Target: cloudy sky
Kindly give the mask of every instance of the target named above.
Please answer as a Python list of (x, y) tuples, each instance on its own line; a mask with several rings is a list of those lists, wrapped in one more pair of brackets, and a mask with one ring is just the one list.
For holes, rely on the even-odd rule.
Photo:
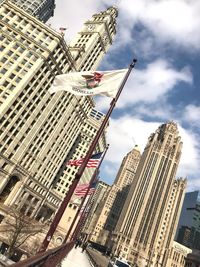
[[(137, 144), (142, 152), (150, 134), (156, 130), (161, 123), (172, 120), (178, 123), (179, 131), (183, 141), (183, 152), (177, 176), (188, 177), (187, 191), (200, 189), (200, 94), (199, 90), (200, 80), (199, 70), (200, 42), (200, 1), (180, 0), (123, 0), (119, 1), (105, 0), (88, 1), (74, 0), (70, 2), (65, 0), (57, 0), (54, 18), (50, 20), (51, 26), (57, 30), (61, 27), (67, 27), (65, 38), (68, 43), (82, 27), (84, 22), (91, 18), (92, 14), (102, 11), (112, 5), (116, 5), (119, 10), (117, 33), (114, 43), (105, 57), (99, 69), (106, 70), (127, 68), (133, 57), (137, 58), (138, 62), (128, 81), (110, 121), (110, 126), (108, 132), (108, 141), (110, 148), (101, 169), (101, 175), (103, 180), (111, 184), (114, 179), (123, 157)], [(97, 109), (105, 113), (109, 106), (110, 98), (100, 97), (97, 101)]]

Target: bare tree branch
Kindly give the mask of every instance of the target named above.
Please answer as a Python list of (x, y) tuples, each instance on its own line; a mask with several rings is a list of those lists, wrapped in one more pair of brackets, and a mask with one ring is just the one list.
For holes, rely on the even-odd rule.
[(40, 223), (36, 222), (15, 209), (11, 209), (9, 215), (6, 219), (0, 226), (0, 233), (3, 233), (6, 238), (6, 242), (9, 246), (8, 253), (7, 252), (8, 257), (11, 257), (14, 252), (15, 248), (20, 248), (29, 238), (43, 232), (44, 227), (42, 227)]

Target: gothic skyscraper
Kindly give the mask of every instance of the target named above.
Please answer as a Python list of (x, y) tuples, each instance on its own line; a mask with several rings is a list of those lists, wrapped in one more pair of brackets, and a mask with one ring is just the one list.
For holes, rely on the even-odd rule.
[(130, 261), (140, 265), (142, 262), (148, 264), (145, 266), (155, 266), (159, 264), (164, 267), (168, 258), (167, 254), (174, 238), (178, 217), (183, 199), (183, 194), (185, 187), (186, 181), (182, 179), (175, 180), (175, 177), (181, 154), (182, 143), (178, 132), (177, 125), (173, 122), (168, 122), (160, 126), (149, 138), (143, 153), (127, 198), (115, 230), (113, 252), (117, 255), (126, 258)]

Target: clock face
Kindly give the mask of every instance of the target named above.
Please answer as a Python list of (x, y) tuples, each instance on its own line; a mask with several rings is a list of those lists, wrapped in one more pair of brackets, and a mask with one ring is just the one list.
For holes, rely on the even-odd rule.
[(90, 23), (87, 27), (87, 28), (89, 31), (93, 31), (95, 29), (95, 25), (91, 24)]

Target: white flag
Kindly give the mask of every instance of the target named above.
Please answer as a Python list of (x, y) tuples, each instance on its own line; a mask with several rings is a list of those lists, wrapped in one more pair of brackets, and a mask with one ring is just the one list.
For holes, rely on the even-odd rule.
[(121, 83), (128, 69), (120, 69), (122, 70), (106, 71), (95, 71), (75, 72), (71, 72), (67, 74), (57, 75), (54, 80), (52, 85), (49, 90), (50, 93), (54, 93), (60, 91), (67, 91), (75, 95), (79, 95), (83, 96), (92, 95), (102, 94), (111, 97), (115, 97)]

